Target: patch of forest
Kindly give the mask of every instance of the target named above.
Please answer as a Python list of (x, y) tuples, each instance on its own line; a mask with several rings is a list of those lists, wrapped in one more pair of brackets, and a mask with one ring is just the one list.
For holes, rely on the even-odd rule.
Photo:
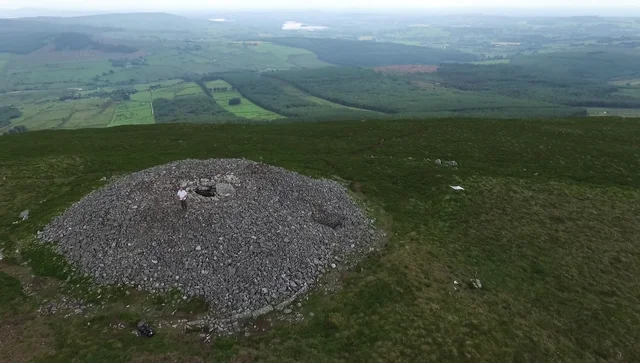
[(444, 62), (470, 62), (479, 59), (476, 55), (465, 53), (455, 50), (441, 49), (417, 46), (412, 46), (394, 43), (323, 38), (274, 38), (272, 41), (285, 45), (309, 50), (317, 54), (320, 59), (329, 63), (346, 66), (358, 66), (371, 67), (392, 65), (420, 64), (427, 65), (438, 65)]
[(559, 52), (513, 57), (509, 65), (527, 67), (533, 73), (550, 76), (586, 80), (597, 82), (604, 82), (619, 78), (627, 78), (640, 77), (640, 54), (611, 48), (599, 49), (601, 50), (587, 51)]
[(181, 122), (198, 123), (213, 123), (220, 122), (241, 121), (242, 119), (230, 113), (220, 106), (211, 98), (207, 96), (189, 96), (187, 97), (178, 97), (172, 100), (160, 98), (153, 101), (153, 106), (155, 118), (158, 123), (177, 123)]
[(471, 92), (430, 84), (426, 86), (411, 76), (381, 74), (371, 69), (330, 67), (322, 69), (308, 70), (284, 71), (271, 73), (268, 77), (274, 77), (290, 82), (308, 93), (343, 105), (374, 110), (403, 117), (416, 117), (420, 115), (449, 116), (475, 114), (481, 117), (487, 116), (496, 117), (550, 117), (586, 115), (586, 110), (579, 108), (569, 107), (541, 101), (512, 98), (492, 92)]
[(1, 106), (0, 109), (0, 127), (3, 127), (9, 125), (13, 119), (19, 118), (22, 114), (22, 113), (19, 109), (14, 106)]
[(53, 36), (52, 34), (32, 33), (0, 33), (0, 53), (27, 54), (40, 48), (47, 44), (47, 41)]
[(561, 104), (569, 106), (590, 107), (640, 108), (640, 99), (615, 93), (618, 87), (602, 82), (598, 82), (574, 75), (574, 73), (557, 73), (543, 72), (530, 67), (508, 64), (484, 65), (456, 64), (446, 64), (440, 67), (436, 75), (440, 82), (447, 85), (461, 90), (485, 93), (492, 92), (505, 96), (525, 100), (533, 100)]
[(4, 135), (16, 134), (28, 132), (28, 128), (26, 126), (22, 125), (18, 125), (10, 129), (3, 134)]

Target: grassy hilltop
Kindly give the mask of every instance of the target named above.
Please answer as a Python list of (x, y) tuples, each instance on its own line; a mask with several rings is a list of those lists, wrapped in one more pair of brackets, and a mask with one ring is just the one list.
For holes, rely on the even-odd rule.
[[(173, 124), (64, 131), (44, 131), (0, 137), (0, 246), (4, 258), (0, 263), (0, 362), (259, 362), (633, 362), (640, 361), (640, 281), (636, 278), (640, 272), (640, 124), (638, 119), (576, 118), (549, 120), (453, 120), (242, 125)], [(196, 300), (178, 303), (173, 298), (151, 298), (142, 293), (113, 288), (93, 289), (47, 247), (34, 243), (34, 236), (49, 220), (109, 178), (180, 158), (243, 157), (288, 168), (311, 176), (340, 179), (349, 183), (355, 195), (365, 201), (390, 236), (386, 247), (352, 270), (336, 277), (337, 292), (326, 295), (321, 287), (297, 310), (305, 315), (304, 322), (269, 327), (269, 316), (257, 322), (259, 332), (235, 338), (215, 338), (206, 343), (196, 334), (184, 334), (165, 322), (152, 339), (136, 338), (131, 332), (141, 315), (155, 325), (178, 318), (192, 319), (203, 309)], [(59, 301), (80, 298), (94, 305), (81, 314), (43, 314), (50, 301)], [(477, 275), (484, 285), (481, 290), (467, 288), (467, 281)], [(459, 168), (437, 166), (435, 159), (458, 161)], [(29, 220), (15, 223), (24, 208), (32, 211)], [(449, 186), (462, 185), (466, 191), (454, 192)]]

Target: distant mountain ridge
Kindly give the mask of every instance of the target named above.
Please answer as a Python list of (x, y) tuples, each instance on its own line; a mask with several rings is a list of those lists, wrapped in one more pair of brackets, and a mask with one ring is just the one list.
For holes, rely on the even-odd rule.
[(105, 27), (135, 29), (165, 29), (169, 28), (183, 30), (207, 25), (209, 23), (204, 20), (196, 20), (172, 14), (159, 12), (140, 12), (136, 13), (109, 13), (70, 17), (43, 16), (27, 18), (20, 18), (19, 20), (37, 21), (46, 22), (54, 24), (73, 25), (82, 25), (98, 27)]
[(50, 17), (74, 17), (83, 16), (104, 14), (104, 12), (96, 11), (61, 10), (59, 9), (33, 8), (5, 9), (0, 8), (0, 18), (22, 18), (41, 17), (45, 16)]

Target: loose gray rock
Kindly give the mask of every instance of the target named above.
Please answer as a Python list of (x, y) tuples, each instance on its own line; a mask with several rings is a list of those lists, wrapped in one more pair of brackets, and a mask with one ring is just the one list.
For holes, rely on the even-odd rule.
[(142, 320), (137, 324), (137, 328), (140, 334), (147, 337), (152, 337), (154, 336), (154, 332), (150, 325), (144, 320)]
[[(358, 260), (381, 240), (382, 233), (374, 228), (373, 222), (350, 197), (345, 187), (333, 181), (314, 179), (276, 167), (241, 159), (214, 159), (210, 160), (184, 160), (147, 169), (112, 181), (103, 188), (93, 192), (72, 206), (43, 229), (40, 238), (48, 242), (57, 242), (56, 249), (100, 284), (119, 284), (157, 292), (179, 290), (186, 296), (203, 296), (210, 305), (213, 314), (219, 319), (261, 315), (276, 308), (280, 311), (315, 284), (323, 272), (335, 261)], [(188, 191), (188, 209), (183, 212), (176, 194), (180, 184)], [(202, 188), (213, 188), (216, 196), (198, 194)]]
[(440, 159), (436, 159), (438, 160), (435, 160), (435, 164), (448, 167), (457, 167), (458, 165), (459, 164), (455, 161), (445, 161)]
[(30, 212), (29, 210), (26, 210), (22, 211), (19, 215), (20, 219), (21, 217), (23, 221), (28, 219), (29, 217)]
[(471, 279), (470, 282), (470, 286), (476, 289), (480, 289), (482, 288), (482, 284), (480, 280), (478, 279)]
[(261, 316), (273, 311), (274, 310), (273, 306), (269, 305), (266, 306), (255, 311), (253, 311), (252, 316), (254, 318)]
[(226, 197), (235, 195), (235, 189), (231, 184), (221, 183), (217, 183), (215, 187), (217, 195)]
[(195, 321), (191, 321), (186, 323), (185, 328), (185, 332), (190, 333), (195, 333), (193, 332), (202, 333), (208, 333), (210, 330), (209, 326), (207, 322), (203, 320), (199, 320)]

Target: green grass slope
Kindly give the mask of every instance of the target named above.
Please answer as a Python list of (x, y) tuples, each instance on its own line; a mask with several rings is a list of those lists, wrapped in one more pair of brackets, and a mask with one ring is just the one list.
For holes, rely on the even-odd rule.
[[(25, 299), (19, 311), (0, 316), (5, 326), (0, 332), (0, 361), (87, 362), (407, 362), (640, 362), (640, 224), (640, 124), (638, 119), (586, 118), (582, 119), (481, 121), (460, 119), (417, 122), (341, 122), (302, 124), (228, 125), (177, 124), (37, 132), (0, 137), (0, 243), (5, 255), (0, 270), (29, 286), (29, 295), (23, 298), (15, 281), (0, 273), (0, 288), (10, 290), (10, 300)], [(42, 246), (33, 244), (33, 235), (53, 217), (101, 184), (100, 178), (128, 173), (181, 158), (243, 157), (288, 168), (315, 177), (340, 178), (369, 205), (390, 238), (385, 248), (337, 279), (336, 293), (315, 292), (300, 310), (306, 318), (302, 323), (270, 327), (269, 316), (257, 323), (267, 331), (236, 338), (218, 338), (204, 344), (197, 334), (186, 335), (164, 324), (153, 339), (136, 339), (130, 332), (141, 314), (155, 323), (172, 314), (132, 300), (137, 293), (107, 297), (106, 289), (93, 300), (104, 303), (89, 315), (43, 316), (33, 313), (52, 292), (75, 294), (64, 281), (66, 265)], [(459, 168), (436, 166), (434, 159), (457, 160)], [(467, 287), (467, 281), (477, 275), (484, 285), (480, 291)], [(30, 220), (14, 224), (23, 209), (31, 209)], [(31, 274), (55, 276), (33, 284)], [(450, 185), (462, 185), (465, 191), (452, 191)], [(33, 271), (17, 264), (27, 260)]]

